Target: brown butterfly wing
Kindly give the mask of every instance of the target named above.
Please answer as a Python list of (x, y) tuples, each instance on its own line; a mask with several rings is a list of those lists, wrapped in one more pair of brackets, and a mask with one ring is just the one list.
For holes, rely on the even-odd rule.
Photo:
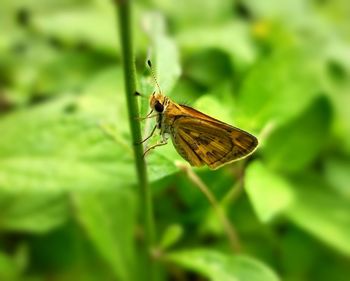
[(200, 119), (209, 121), (210, 122), (214, 122), (226, 125), (230, 127), (232, 127), (232, 126), (221, 121), (203, 113), (189, 106), (185, 105), (180, 105), (183, 115), (191, 116), (195, 116)]
[[(181, 150), (183, 145), (185, 145), (185, 151), (179, 154), (192, 164), (191, 161), (197, 164), (193, 166), (199, 166), (204, 163), (213, 169), (218, 168), (223, 165), (240, 159), (252, 153), (256, 147), (258, 143), (257, 139), (249, 133), (219, 121), (189, 107), (185, 108), (194, 111), (197, 115), (195, 118), (187, 115), (181, 116), (174, 121), (172, 134), (174, 145), (178, 151)], [(194, 154), (195, 161), (192, 159)], [(177, 142), (180, 138), (181, 142)], [(186, 157), (182, 155), (186, 153)]]
[(174, 145), (175, 148), (180, 155), (193, 166), (199, 167), (204, 165), (203, 161), (201, 159), (191, 147), (190, 144), (186, 141), (182, 135), (173, 133), (175, 134), (172, 134), (172, 141)]

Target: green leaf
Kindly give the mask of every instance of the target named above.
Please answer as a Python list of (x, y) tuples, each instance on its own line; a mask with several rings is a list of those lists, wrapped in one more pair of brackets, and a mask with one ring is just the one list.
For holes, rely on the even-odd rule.
[(183, 229), (181, 225), (177, 224), (173, 224), (166, 228), (166, 229), (162, 236), (160, 244), (161, 249), (167, 249), (174, 245), (174, 244), (180, 240), (183, 235), (184, 230)]
[(1, 252), (0, 253), (0, 276), (1, 280), (5, 280), (12, 281), (18, 280), (18, 278), (20, 274), (19, 270), (16, 264), (13, 260), (12, 258)]
[(28, 250), (26, 246), (22, 244), (20, 244), (16, 250), (16, 252), (11, 256), (3, 252), (0, 252), (0, 280), (13, 281), (23, 280), (19, 277), (23, 275), (23, 273), (27, 265), (28, 255)]
[(228, 80), (232, 80), (233, 75), (233, 71), (231, 66), (230, 57), (224, 52), (220, 50), (216, 49), (204, 49), (194, 53), (186, 60), (184, 68), (185, 70), (185, 76), (199, 84), (205, 87), (210, 87), (216, 89), (223, 81)]
[[(99, 125), (99, 121), (92, 111), (98, 107), (98, 103), (94, 103), (94, 108), (84, 114), (86, 103), (94, 101), (84, 96), (79, 102), (74, 98), (65, 98), (58, 101), (29, 110), (12, 114), (1, 120), (0, 127), (5, 132), (0, 141), (1, 145), (0, 156), (0, 188), (9, 190), (48, 191), (54, 192), (61, 191), (113, 186), (119, 183), (115, 179), (119, 179), (120, 184), (125, 183), (127, 178), (131, 177), (133, 171), (131, 165), (132, 153), (128, 154), (128, 150), (110, 140), (103, 132)], [(25, 134), (22, 127), (18, 124), (27, 124)], [(74, 108), (78, 108), (76, 113), (71, 112)], [(106, 107), (105, 118), (107, 119), (108, 111)], [(129, 165), (123, 163), (127, 158)], [(98, 108), (103, 111), (103, 106)], [(121, 163), (118, 168), (117, 162)]]
[(320, 96), (305, 110), (305, 112), (287, 124), (274, 131), (268, 138), (265, 144), (262, 148), (262, 153), (269, 166), (279, 170), (290, 172), (296, 172), (303, 171), (317, 156), (327, 141), (329, 137), (332, 114), (331, 105), (326, 97)]
[[(226, 104), (222, 97), (218, 97), (214, 95), (215, 93), (214, 94), (210, 94), (204, 95), (197, 99), (195, 103), (195, 108), (203, 112), (208, 115), (227, 123), (230, 124), (232, 123), (232, 115), (231, 108), (226, 106)], [(220, 89), (224, 90), (222, 86)]]
[(13, 57), (10, 49), (5, 53), (6, 59), (2, 61), (2, 65), (0, 65), (0, 72), (5, 71), (8, 75), (8, 87), (10, 87), (8, 96), (9, 100), (19, 104), (33, 101), (43, 100), (54, 95), (70, 92), (75, 92), (85, 86), (87, 82), (103, 68), (107, 66), (111, 65), (110, 57), (90, 52), (83, 52), (75, 50), (67, 51), (59, 51), (51, 45), (43, 44), (43, 42), (33, 41), (28, 40), (22, 43), (25, 50)]
[(126, 281), (137, 280), (133, 274), (138, 271), (135, 268), (136, 265), (134, 247), (134, 230), (136, 222), (136, 201), (134, 196), (130, 190), (118, 188), (114, 190), (94, 192), (85, 192), (75, 193), (73, 196), (76, 217), (85, 230), (88, 237), (106, 262), (107, 262), (118, 280)]
[(176, 23), (176, 26), (179, 26), (184, 29), (194, 25), (201, 25), (210, 23), (214, 24), (222, 21), (226, 19), (231, 17), (232, 2), (230, 0), (212, 1), (208, 1), (194, 0), (190, 1), (182, 0), (177, 1), (167, 0), (152, 0), (153, 5), (163, 11), (170, 19)]
[(174, 252), (166, 256), (169, 260), (187, 269), (197, 272), (213, 281), (275, 281), (279, 280), (276, 274), (268, 267), (259, 261), (247, 256), (232, 256), (211, 250), (202, 249), (192, 250)]
[(308, 271), (312, 270), (312, 267), (317, 260), (322, 260), (322, 248), (319, 247), (319, 243), (315, 242), (312, 237), (311, 237), (301, 229), (292, 226), (287, 229), (285, 233), (280, 237), (281, 253), (280, 259), (284, 276), (290, 275), (299, 280), (301, 276), (304, 276)]
[(179, 155), (176, 151), (171, 141), (170, 140), (166, 146), (160, 147), (155, 150), (151, 152), (146, 156), (147, 168), (150, 182), (153, 182), (170, 175), (175, 173), (179, 171), (179, 169), (176, 165), (177, 161), (183, 162), (184, 160)]
[(255, 64), (244, 80), (241, 87), (237, 100), (237, 118), (240, 124), (244, 124), (244, 127), (249, 128), (260, 129), (271, 123), (278, 125), (298, 116), (312, 101), (320, 91), (320, 78), (318, 74), (318, 69), (317, 60), (312, 58), (311, 54), (296, 50), (283, 50), (265, 58), (259, 63)]
[(243, 3), (247, 5), (252, 12), (258, 16), (270, 19), (271, 20), (279, 20), (283, 21), (287, 24), (290, 24), (292, 22), (301, 22), (306, 20), (302, 17), (305, 17), (306, 15), (310, 15), (309, 5), (305, 1), (301, 0), (287, 0), (282, 2), (277, 0), (263, 1), (252, 0), (248, 0)]
[[(33, 191), (37, 190), (50, 192), (94, 189), (99, 188), (111, 188), (135, 184), (133, 156), (130, 142), (126, 108), (123, 93), (121, 71), (114, 69), (110, 69), (97, 76), (86, 88), (83, 94), (78, 97), (74, 96), (67, 96), (52, 102), (8, 115), (0, 120), (0, 130), (3, 134), (0, 139), (0, 189)], [(177, 171), (173, 159), (160, 156), (150, 167), (150, 179), (155, 180)], [(113, 139), (107, 134), (103, 128), (106, 124), (113, 129)], [(24, 133), (22, 124), (26, 124)]]
[(291, 220), (301, 228), (306, 231), (345, 254), (350, 255), (350, 246), (348, 239), (350, 232), (350, 220), (348, 214), (350, 211), (350, 205), (347, 198), (340, 196), (326, 186), (323, 179), (305, 174), (301, 180), (292, 180), (279, 175), (265, 167), (261, 162), (253, 162), (247, 169), (245, 178), (246, 184), (246, 189), (257, 215), (261, 221), (265, 222), (277, 215), (283, 215)]
[(198, 50), (203, 50), (203, 48), (214, 49), (218, 49), (228, 53), (231, 59), (231, 63), (239, 69), (245, 69), (255, 61), (257, 55), (257, 51), (253, 42), (250, 32), (249, 27), (246, 23), (238, 21), (229, 21), (226, 23), (215, 26), (204, 26), (189, 28), (182, 32), (177, 36), (177, 40), (182, 49), (188, 50), (194, 52), (198, 52)]
[(75, 46), (82, 42), (97, 49), (100, 49), (115, 54), (116, 50), (118, 50), (118, 37), (117, 30), (115, 26), (115, 19), (113, 6), (108, 9), (106, 8), (101, 9), (96, 7), (83, 7), (58, 10), (51, 13), (36, 14), (32, 20), (32, 24), (35, 29), (44, 35), (59, 38), (64, 44), (68, 45)]
[(49, 194), (41, 192), (33, 192), (30, 190), (26, 192), (16, 192), (12, 193), (8, 192), (0, 191), (1, 196), (0, 205), (0, 229), (3, 231), (17, 231), (35, 233), (45, 233), (63, 224), (66, 220), (68, 216), (68, 206), (66, 198), (64, 196), (55, 194)]
[[(38, 78), (33, 82), (36, 92), (38, 92), (42, 95), (56, 93), (62, 93), (82, 88), (97, 74), (104, 68), (111, 65), (110, 57), (88, 52), (74, 51), (59, 52), (50, 60), (39, 66)], [(36, 55), (35, 59), (38, 60)]]
[(295, 187), (294, 189), (296, 198), (286, 211), (286, 215), (297, 225), (304, 230), (310, 233), (347, 256), (350, 256), (350, 245), (349, 241), (350, 233), (350, 219), (349, 215), (350, 211), (350, 205), (348, 199), (335, 193), (324, 184), (324, 180), (317, 176), (309, 176), (305, 175), (301, 180), (294, 182)]
[(257, 215), (262, 222), (267, 222), (285, 211), (294, 200), (294, 193), (292, 187), (287, 180), (266, 168), (263, 163), (259, 161), (255, 161), (248, 166), (245, 175), (245, 190), (246, 190), (250, 200)]

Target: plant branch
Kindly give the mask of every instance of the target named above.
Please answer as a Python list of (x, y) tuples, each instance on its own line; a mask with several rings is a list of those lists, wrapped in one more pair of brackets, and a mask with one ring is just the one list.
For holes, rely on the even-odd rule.
[(155, 231), (151, 193), (149, 188), (146, 165), (143, 155), (143, 148), (141, 144), (142, 139), (140, 121), (138, 120), (139, 112), (136, 91), (136, 74), (133, 50), (133, 46), (131, 26), (131, 0), (115, 0), (115, 2), (119, 16), (119, 25), (121, 48), (123, 61), (125, 90), (128, 111), (128, 115), (131, 134), (138, 182), (140, 189), (141, 210), (143, 217), (143, 221), (145, 232), (146, 254), (151, 265), (146, 269), (150, 270), (150, 276), (146, 280), (153, 280), (154, 272), (154, 265), (150, 258), (150, 254), (155, 243)]
[(223, 226), (229, 240), (230, 245), (233, 251), (239, 252), (241, 247), (239, 241), (237, 234), (234, 228), (226, 215), (224, 210), (211, 191), (199, 177), (188, 165), (183, 165), (181, 163), (178, 167), (185, 172), (188, 177), (196, 187), (198, 187), (200, 191), (204, 194), (214, 209), (217, 215)]

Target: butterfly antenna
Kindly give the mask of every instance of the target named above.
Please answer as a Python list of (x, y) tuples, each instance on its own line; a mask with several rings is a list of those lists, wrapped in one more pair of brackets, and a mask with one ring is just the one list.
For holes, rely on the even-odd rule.
[(150, 60), (147, 60), (147, 63), (150, 69), (151, 73), (152, 76), (157, 87), (160, 94), (162, 94), (161, 88), (160, 87), (158, 83), (153, 69), (152, 64)]

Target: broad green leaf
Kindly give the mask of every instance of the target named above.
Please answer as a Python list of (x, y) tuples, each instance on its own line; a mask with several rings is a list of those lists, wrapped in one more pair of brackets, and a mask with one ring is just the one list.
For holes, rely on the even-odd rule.
[(173, 262), (183, 267), (196, 272), (208, 278), (212, 281), (275, 281), (280, 280), (272, 270), (261, 262), (248, 256), (232, 256), (211, 250), (207, 249), (199, 249), (195, 250), (190, 250), (174, 252), (167, 255), (168, 260)]
[(304, 230), (310, 233), (322, 241), (338, 250), (340, 252), (350, 257), (350, 244), (349, 240), (350, 234), (350, 208), (349, 199), (337, 194), (326, 186), (323, 179), (321, 179), (317, 176), (309, 177), (306, 175), (303, 179), (294, 182), (295, 187), (294, 190), (296, 195), (295, 199), (286, 212), (287, 217)]
[(318, 61), (312, 58), (311, 54), (304, 53), (294, 50), (292, 51), (281, 51), (265, 58), (254, 66), (243, 81), (237, 100), (237, 118), (244, 127), (258, 129), (265, 127), (267, 123), (271, 122), (279, 124), (283, 123), (300, 114), (311, 102), (320, 91), (320, 81), (317, 72), (319, 68)]
[(2, 53), (0, 52), (1, 61), (0, 68), (0, 74), (5, 81), (3, 85), (4, 89), (4, 94), (9, 97), (7, 98), (15, 104), (22, 104), (28, 102), (33, 94), (37, 94), (40, 90), (35, 91), (36, 86), (42, 82), (40, 75), (40, 69), (56, 58), (58, 53), (53, 47), (38, 41), (39, 40), (26, 40), (22, 39), (18, 39), (17, 44), (21, 44), (23, 51), (13, 54), (13, 50), (9, 47)]
[[(113, 142), (103, 131), (99, 124), (126, 120), (123, 109), (124, 102), (122, 93), (121, 82), (113, 82), (121, 79), (121, 71), (110, 70), (96, 78), (86, 90), (86, 94), (76, 97), (67, 96), (52, 102), (8, 115), (0, 120), (0, 127), (3, 133), (0, 139), (0, 188), (9, 190), (46, 191), (50, 192), (96, 188), (111, 187), (119, 184), (132, 183), (129, 179), (133, 173), (132, 158), (132, 153), (127, 144), (122, 142), (126, 138), (127, 122), (119, 122), (118, 131), (121, 139), (120, 143)], [(25, 123), (25, 127), (19, 125)]]
[[(8, 115), (0, 120), (0, 130), (4, 132), (0, 140), (0, 188), (11, 190), (45, 191), (49, 192), (107, 188), (129, 185), (136, 183), (133, 154), (130, 142), (128, 123), (120, 70), (111, 69), (96, 77), (79, 97), (70, 96), (64, 97), (52, 102)], [(166, 155), (156, 158), (154, 164), (150, 164), (150, 177), (153, 181), (176, 171), (174, 161)], [(107, 126), (112, 128), (113, 137), (103, 128)], [(25, 123), (25, 132), (21, 125)]]
[(73, 194), (73, 201), (75, 208), (75, 216), (85, 230), (87, 235), (100, 254), (109, 265), (118, 280), (128, 281), (137, 280), (135, 275), (137, 271), (135, 267), (136, 265), (134, 246), (134, 230), (136, 222), (136, 203), (135, 196), (128, 190), (119, 188), (114, 190), (94, 192), (82, 192)]
[(340, 196), (329, 189), (319, 177), (310, 177), (306, 175), (302, 180), (297, 181), (288, 179), (274, 172), (263, 166), (262, 162), (253, 162), (248, 168), (246, 174), (246, 187), (249, 197), (258, 216), (261, 220), (266, 222), (273, 216), (279, 214), (287, 217), (304, 230), (319, 238), (321, 240), (348, 255), (350, 254), (350, 245), (347, 238), (350, 234), (350, 222), (348, 214), (350, 212), (348, 199)]
[(157, 148), (149, 153), (146, 157), (147, 168), (149, 176), (149, 180), (152, 182), (170, 175), (179, 171), (179, 169), (176, 165), (178, 161), (182, 162), (186, 161), (179, 156), (172, 144), (171, 140), (169, 140), (168, 144), (162, 147)]
[(62, 93), (82, 88), (96, 75), (102, 70), (113, 65), (109, 56), (105, 56), (90, 52), (72, 51), (62, 52), (58, 53), (52, 58), (39, 66), (38, 76), (33, 83), (37, 92), (44, 94), (41, 95), (56, 93)]
[(292, 187), (287, 180), (265, 167), (263, 163), (259, 161), (255, 161), (249, 165), (245, 174), (245, 189), (247, 192), (250, 200), (257, 215), (262, 222), (267, 222), (285, 211), (294, 200), (294, 193)]
[(43, 100), (54, 95), (70, 92), (76, 92), (85, 86), (87, 82), (103, 68), (111, 65), (110, 57), (97, 54), (92, 52), (70, 51), (59, 51), (52, 46), (35, 41), (27, 41), (22, 43), (25, 50), (13, 57), (10, 49), (3, 56), (7, 59), (2, 60), (3, 66), (0, 66), (0, 73), (2, 68), (7, 72), (9, 77), (6, 93), (10, 92), (7, 97), (16, 104), (27, 104), (31, 101)]
[(45, 233), (61, 225), (65, 222), (68, 216), (68, 209), (67, 198), (61, 195), (49, 194), (42, 192), (34, 192), (31, 190), (12, 193), (0, 191), (1, 196), (0, 203), (0, 229), (3, 231), (14, 231), (21, 232), (38, 233), (40, 234)]
[(38, 14), (34, 16), (32, 24), (35, 29), (47, 36), (53, 36), (61, 40), (64, 44), (74, 46), (80, 43), (84, 43), (97, 49), (114, 53), (118, 50), (118, 35), (116, 25), (116, 21), (113, 6), (109, 9), (98, 9), (95, 7), (89, 7), (81, 8), (77, 9), (64, 9), (48, 13)]
[(317, 156), (329, 138), (332, 113), (331, 106), (327, 98), (321, 96), (314, 101), (303, 113), (293, 120), (273, 132), (268, 138), (261, 151), (269, 166), (281, 171), (294, 172), (303, 171)]
[(177, 39), (181, 48), (194, 52), (198, 52), (199, 49), (207, 48), (212, 49), (218, 49), (228, 53), (231, 59), (231, 63), (239, 69), (245, 69), (255, 61), (257, 55), (257, 51), (253, 43), (250, 32), (249, 27), (246, 23), (237, 21), (229, 21), (229, 22), (215, 26), (203, 26), (190, 28), (178, 34)]

